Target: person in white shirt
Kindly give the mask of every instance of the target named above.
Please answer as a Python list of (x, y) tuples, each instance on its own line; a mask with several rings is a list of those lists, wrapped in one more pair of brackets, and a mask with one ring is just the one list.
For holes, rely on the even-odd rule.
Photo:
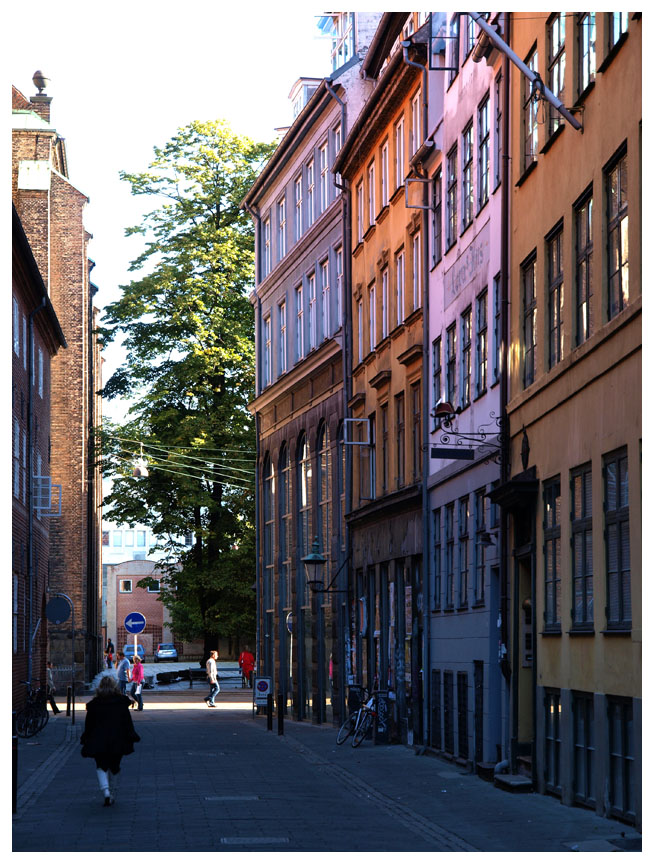
[(210, 684), (210, 691), (207, 697), (203, 698), (209, 707), (215, 707), (214, 697), (219, 693), (220, 689), (218, 681), (216, 661), (218, 657), (218, 653), (216, 650), (212, 650), (206, 664), (207, 677)]

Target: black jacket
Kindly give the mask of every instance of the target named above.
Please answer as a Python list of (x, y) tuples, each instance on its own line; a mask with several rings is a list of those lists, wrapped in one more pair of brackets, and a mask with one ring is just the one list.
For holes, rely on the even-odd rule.
[(134, 752), (133, 743), (141, 740), (135, 730), (129, 710), (130, 698), (120, 694), (111, 694), (103, 697), (96, 696), (86, 706), (85, 728), (80, 740), (83, 747), (81, 753), (82, 757), (95, 757), (101, 755), (110, 755), (118, 757)]

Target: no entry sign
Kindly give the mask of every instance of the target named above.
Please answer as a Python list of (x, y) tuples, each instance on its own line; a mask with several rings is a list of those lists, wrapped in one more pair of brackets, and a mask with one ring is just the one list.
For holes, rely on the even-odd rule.
[(262, 705), (266, 705), (268, 696), (272, 691), (272, 681), (271, 677), (256, 677), (254, 685), (254, 699), (257, 706)]

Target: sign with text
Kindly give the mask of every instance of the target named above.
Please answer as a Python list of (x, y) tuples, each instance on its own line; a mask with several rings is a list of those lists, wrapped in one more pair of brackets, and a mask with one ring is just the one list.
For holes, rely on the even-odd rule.
[(457, 259), (452, 267), (444, 273), (444, 309), (453, 303), (464, 289), (472, 283), (476, 292), (484, 287), (488, 282), (489, 248), (490, 240), (490, 226), (488, 221), (486, 224)]
[(256, 677), (254, 683), (254, 697), (255, 705), (259, 706), (262, 705), (267, 705), (267, 699), (269, 694), (272, 693), (272, 681), (271, 677)]

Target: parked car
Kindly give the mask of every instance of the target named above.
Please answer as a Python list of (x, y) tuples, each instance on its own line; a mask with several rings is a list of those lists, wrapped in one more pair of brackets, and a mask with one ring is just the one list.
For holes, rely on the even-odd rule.
[(178, 654), (173, 643), (162, 643), (158, 645), (154, 655), (154, 662), (156, 663), (161, 660), (164, 661), (178, 661)]
[[(124, 656), (128, 659), (131, 663), (134, 655), (134, 644), (130, 643), (124, 647)], [(136, 653), (143, 662), (145, 659), (145, 650), (141, 644), (137, 644), (137, 649)]]

